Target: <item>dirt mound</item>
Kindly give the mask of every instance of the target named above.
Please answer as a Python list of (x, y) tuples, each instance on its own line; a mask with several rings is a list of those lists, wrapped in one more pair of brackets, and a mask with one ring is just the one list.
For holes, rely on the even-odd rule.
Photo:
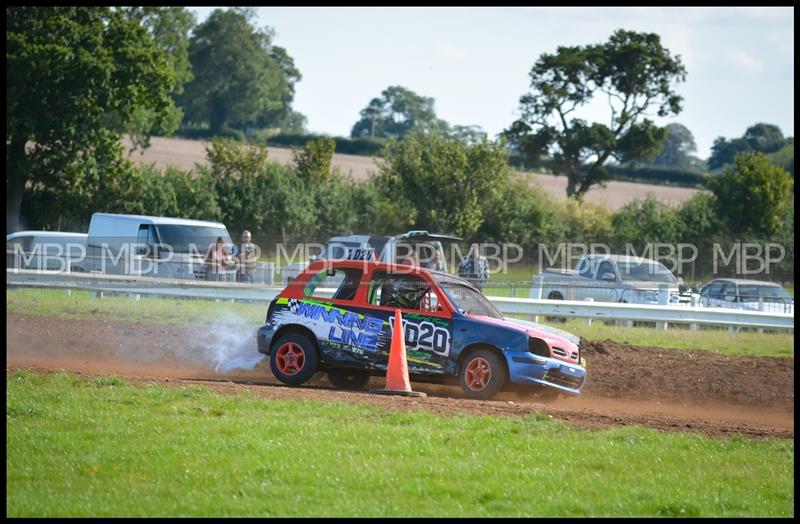
[(641, 347), (604, 340), (600, 341), (581, 341), (581, 352), (588, 362), (589, 380), (583, 391), (587, 396), (601, 396), (618, 398), (701, 401), (722, 401), (743, 404), (793, 406), (794, 390), (794, 359), (782, 357), (755, 357), (727, 356), (706, 351), (691, 351), (649, 347)]
[[(256, 327), (250, 326), (159, 325), (121, 321), (72, 319), (7, 314), (7, 370), (23, 367), (47, 372), (63, 370), (85, 375), (117, 374), (134, 383), (156, 381), (172, 387), (198, 382), (224, 394), (247, 389), (269, 398), (320, 398), (372, 404), (400, 410), (424, 409), (442, 414), (466, 413), (495, 416), (521, 416), (543, 411), (554, 417), (587, 427), (642, 425), (662, 430), (696, 431), (715, 436), (741, 434), (752, 437), (793, 437), (793, 359), (779, 358), (726, 357), (706, 352), (692, 352), (630, 346), (607, 341), (584, 343), (581, 348), (588, 362), (590, 380), (582, 395), (544, 404), (534, 398), (504, 392), (493, 402), (464, 399), (459, 388), (415, 383), (413, 388), (428, 393), (429, 398), (422, 401), (332, 390), (324, 374), (320, 374), (303, 388), (284, 388), (269, 372), (265, 361), (260, 361), (252, 345)], [(236, 361), (255, 366), (250, 370), (220, 371), (220, 362)], [(241, 345), (247, 354), (223, 353)], [(370, 387), (382, 387), (381, 378), (373, 378)]]

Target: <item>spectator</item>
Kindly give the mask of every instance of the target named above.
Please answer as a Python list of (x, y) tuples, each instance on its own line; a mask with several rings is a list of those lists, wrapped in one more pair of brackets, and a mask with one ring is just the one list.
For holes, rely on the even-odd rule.
[(471, 247), (466, 257), (462, 258), (458, 270), (459, 276), (467, 280), (475, 286), (478, 290), (482, 290), (483, 286), (489, 280), (489, 271), (488, 262), (485, 257), (480, 255), (479, 246), (476, 242)]
[(206, 275), (208, 280), (220, 281), (224, 281), (227, 267), (232, 263), (230, 255), (224, 246), (224, 240), (221, 236), (217, 238), (216, 243), (211, 245), (205, 253), (204, 260), (206, 267)]
[(444, 264), (442, 263), (442, 259), (439, 250), (434, 249), (433, 259), (425, 264), (425, 268), (430, 270), (439, 271), (444, 271)]
[(233, 257), (236, 262), (237, 272), (237, 282), (253, 283), (256, 269), (257, 256), (255, 246), (251, 242), (251, 233), (246, 229), (242, 234), (240, 244), (233, 246)]

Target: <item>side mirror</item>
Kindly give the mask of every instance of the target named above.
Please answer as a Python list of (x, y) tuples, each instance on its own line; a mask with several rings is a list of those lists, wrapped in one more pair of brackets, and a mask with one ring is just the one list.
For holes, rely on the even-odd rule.
[(139, 255), (145, 255), (147, 251), (147, 248), (144, 246), (138, 246), (136, 249), (136, 254)]
[(612, 282), (616, 281), (616, 276), (612, 273), (610, 273), (606, 272), (608, 273), (603, 273), (601, 276), (601, 280), (606, 281)]

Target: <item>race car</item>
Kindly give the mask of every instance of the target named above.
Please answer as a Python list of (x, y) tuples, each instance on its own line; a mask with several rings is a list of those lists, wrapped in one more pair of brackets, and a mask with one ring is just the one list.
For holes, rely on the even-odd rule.
[(468, 398), (490, 399), (506, 388), (536, 389), (543, 397), (553, 398), (561, 394), (577, 395), (588, 377), (577, 345), (566, 338), (550, 332), (509, 322), (470, 282), (454, 276), (413, 266), (363, 260), (318, 260), (313, 262), (270, 303), (265, 324), (257, 332), (258, 351), (269, 356), (270, 371), (282, 382), (292, 386), (303, 384), (319, 371), (325, 371), (335, 388), (358, 389), (365, 387), (371, 375), (385, 375), (395, 314), (401, 311), (409, 374), (412, 381), (450, 384), (458, 382)]

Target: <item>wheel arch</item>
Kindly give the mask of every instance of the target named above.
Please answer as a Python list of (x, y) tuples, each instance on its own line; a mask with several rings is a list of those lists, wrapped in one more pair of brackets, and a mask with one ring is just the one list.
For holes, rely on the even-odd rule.
[(299, 334), (304, 336), (312, 342), (319, 353), (319, 343), (316, 336), (314, 334), (309, 328), (299, 324), (287, 324), (278, 329), (270, 342), (269, 353), (271, 353), (277, 342), (286, 335), (293, 334)]
[(505, 368), (507, 377), (510, 376), (510, 372), (507, 359), (501, 350), (496, 346), (486, 343), (475, 343), (468, 346), (462, 350), (458, 358), (458, 363), (456, 371), (456, 376), (459, 376), (463, 365), (469, 356), (479, 350), (486, 349), (497, 355)]

